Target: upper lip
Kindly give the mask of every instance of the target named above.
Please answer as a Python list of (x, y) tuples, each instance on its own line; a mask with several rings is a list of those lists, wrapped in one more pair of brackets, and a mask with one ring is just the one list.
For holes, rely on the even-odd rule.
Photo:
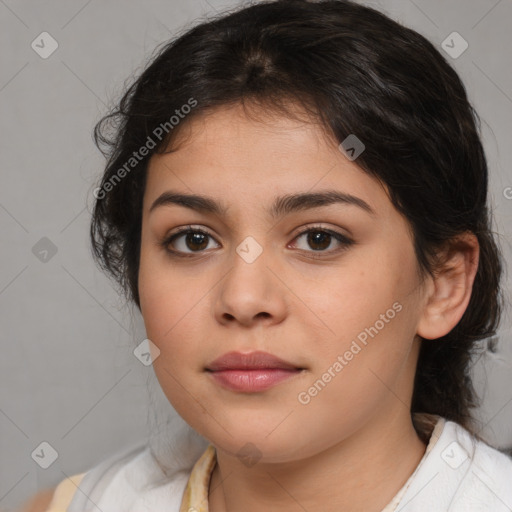
[(207, 366), (206, 370), (214, 371), (231, 370), (270, 369), (282, 369), (293, 370), (302, 369), (293, 364), (283, 360), (267, 352), (258, 351), (247, 353), (232, 351), (221, 356), (216, 359)]

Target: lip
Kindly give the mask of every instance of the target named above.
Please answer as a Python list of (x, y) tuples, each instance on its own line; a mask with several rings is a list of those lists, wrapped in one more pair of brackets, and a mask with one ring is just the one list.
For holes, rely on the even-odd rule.
[(223, 355), (215, 360), (206, 367), (206, 371), (210, 373), (213, 379), (222, 386), (231, 390), (242, 392), (254, 392), (263, 391), (285, 380), (302, 373), (304, 369), (266, 352), (257, 351), (249, 353), (231, 352)]
[(266, 352), (258, 351), (247, 353), (233, 351), (222, 355), (209, 364), (206, 369), (211, 371), (234, 370), (250, 370), (273, 369), (296, 370), (303, 369), (272, 354)]
[(276, 368), (276, 369), (237, 370), (226, 370), (214, 371), (210, 373), (213, 379), (222, 386), (231, 390), (241, 392), (251, 393), (263, 391), (272, 387), (285, 380), (302, 373), (302, 370), (297, 369), (293, 370), (288, 370)]

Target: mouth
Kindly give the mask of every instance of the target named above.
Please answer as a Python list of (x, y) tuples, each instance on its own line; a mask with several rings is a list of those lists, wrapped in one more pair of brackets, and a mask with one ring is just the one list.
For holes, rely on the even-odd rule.
[(254, 352), (248, 353), (230, 352), (216, 359), (205, 368), (215, 382), (228, 389), (240, 392), (256, 392), (263, 391), (295, 376), (302, 374), (306, 369), (265, 352)]

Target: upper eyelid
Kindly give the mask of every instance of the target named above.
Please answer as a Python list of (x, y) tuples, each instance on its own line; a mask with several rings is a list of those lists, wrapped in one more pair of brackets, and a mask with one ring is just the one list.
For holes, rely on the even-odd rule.
[[(296, 237), (309, 231), (314, 230), (322, 231), (331, 232), (338, 234), (346, 238), (350, 238), (350, 235), (345, 234), (339, 231), (335, 228), (328, 227), (317, 224), (298, 228), (298, 230), (293, 237)], [(185, 234), (188, 232), (200, 232), (212, 237), (212, 239), (216, 237), (206, 229), (202, 227), (198, 227), (191, 225), (187, 225), (180, 228), (176, 231), (165, 236), (164, 238), (169, 239), (176, 236)]]

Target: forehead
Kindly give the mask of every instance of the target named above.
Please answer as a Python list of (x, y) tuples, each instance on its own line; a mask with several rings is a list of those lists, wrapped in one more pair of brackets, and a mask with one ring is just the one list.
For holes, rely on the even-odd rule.
[(350, 161), (338, 147), (337, 142), (313, 119), (299, 113), (299, 119), (270, 112), (250, 110), (248, 116), (240, 104), (233, 107), (216, 109), (184, 122), (173, 143), (171, 153), (153, 156), (149, 162), (145, 198), (145, 209), (156, 196), (169, 188), (191, 194), (196, 193), (237, 201), (251, 201), (255, 199), (268, 202), (275, 196), (324, 189), (335, 189), (358, 196), (383, 208), (389, 201), (385, 188), (380, 182), (359, 168), (355, 161)]
[(319, 125), (317, 119), (296, 106), (288, 106), (289, 111), (288, 115), (249, 104), (238, 104), (219, 107), (202, 112), (188, 120), (184, 118), (171, 147), (195, 149), (201, 155), (207, 152), (211, 156), (220, 155), (224, 161), (231, 156), (235, 158), (241, 155), (259, 153), (262, 157), (270, 153), (274, 158), (280, 156), (292, 157), (291, 150), (296, 154), (323, 150), (330, 145), (332, 151), (338, 145), (333, 138), (328, 136), (324, 127)]

